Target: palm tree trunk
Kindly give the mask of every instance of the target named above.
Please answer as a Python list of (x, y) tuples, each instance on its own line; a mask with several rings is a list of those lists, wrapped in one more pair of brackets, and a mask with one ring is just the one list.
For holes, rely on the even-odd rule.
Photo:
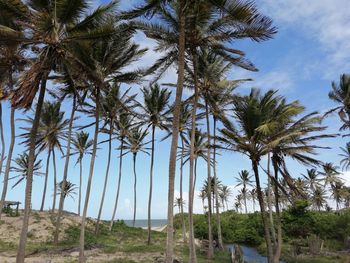
[(99, 117), (100, 103), (99, 101), (100, 91), (98, 87), (96, 89), (96, 99), (95, 120), (95, 129), (94, 134), (93, 147), (90, 164), (90, 168), (88, 180), (87, 184), (85, 200), (82, 218), (81, 224), (80, 235), (80, 240), (79, 259), (79, 263), (84, 263), (85, 261), (84, 251), (85, 243), (85, 224), (90, 195), (92, 179), (94, 171), (94, 166), (96, 157), (97, 147), (99, 128)]
[(155, 133), (155, 127), (153, 124), (152, 128), (152, 132), (151, 155), (150, 177), (150, 184), (148, 206), (148, 235), (147, 244), (150, 245), (151, 243), (151, 208), (152, 196), (153, 178), (154, 157), (154, 151)]
[[(274, 256), (274, 263), (279, 263), (280, 261), (282, 246), (283, 239), (282, 238), (282, 227), (280, 211), (279, 202), (280, 202), (279, 198), (278, 185), (276, 184), (275, 183), (274, 188), (275, 203), (276, 217), (277, 237), (277, 243), (275, 247)], [(272, 156), (272, 162), (274, 169), (274, 176), (277, 183), (278, 181), (278, 165), (276, 161)]]
[[(214, 190), (216, 205), (217, 224), (218, 240), (218, 246), (220, 250), (224, 250), (222, 235), (221, 223), (219, 199), (218, 191), (218, 187), (217, 183), (215, 183), (214, 186)], [(218, 182), (217, 180), (218, 180), (216, 172), (216, 119), (214, 115), (213, 120), (213, 166), (213, 170), (214, 174), (215, 182)]]
[(269, 222), (267, 218), (263, 195), (261, 187), (260, 182), (258, 167), (258, 162), (253, 160), (252, 161), (252, 165), (254, 172), (256, 182), (257, 192), (259, 203), (260, 206), (262, 219), (264, 227), (266, 245), (267, 247), (267, 251), (268, 263), (273, 263), (273, 252), (269, 228)]
[(51, 155), (51, 150), (52, 152), (51, 147), (48, 151), (47, 159), (46, 164), (45, 178), (44, 185), (42, 200), (41, 207), (40, 206), (40, 211), (43, 211), (44, 207), (46, 194), (48, 178), (49, 171), (49, 167)]
[(184, 149), (185, 151), (184, 144), (184, 140), (182, 136), (181, 137), (181, 151), (180, 170), (180, 200), (181, 198), (180, 210), (182, 222), (182, 230), (183, 242), (186, 243), (186, 229), (185, 222), (183, 204), (184, 206), (183, 197), (183, 177), (184, 155)]
[(119, 140), (121, 140), (120, 145), (120, 149), (119, 166), (119, 173), (118, 182), (116, 198), (113, 211), (112, 218), (110, 222), (109, 232), (110, 230), (111, 232), (113, 227), (115, 215), (117, 210), (118, 203), (120, 190), (121, 180), (122, 174), (122, 170), (123, 152), (124, 143), (124, 139), (123, 137)]
[(193, 214), (193, 206), (194, 194), (195, 180), (193, 179), (194, 167), (195, 157), (194, 148), (196, 128), (196, 115), (198, 99), (199, 96), (198, 91), (197, 67), (195, 51), (193, 53), (194, 71), (194, 76), (195, 88), (193, 102), (193, 107), (191, 115), (192, 122), (191, 127), (190, 157), (189, 188), (189, 205), (188, 209), (189, 219), (189, 245), (190, 255), (189, 262), (194, 263), (198, 262), (197, 261), (195, 243), (194, 237)]
[(81, 202), (82, 190), (81, 192), (82, 186), (82, 168), (83, 170), (82, 163), (82, 158), (80, 158), (79, 163), (80, 172), (79, 177), (79, 195), (78, 210), (78, 214), (80, 217), (81, 213)]
[(209, 109), (207, 101), (205, 99), (205, 112), (206, 116), (207, 136), (208, 143), (207, 150), (207, 177), (208, 183), (207, 188), (208, 208), (208, 236), (209, 240), (208, 253), (208, 259), (212, 259), (214, 254), (213, 241), (212, 226), (211, 221), (212, 209), (214, 205), (212, 205), (212, 200), (211, 179), (211, 143), (210, 126), (209, 113)]
[(267, 167), (268, 183), (268, 190), (267, 201), (269, 212), (269, 217), (271, 230), (271, 234), (274, 247), (276, 246), (276, 233), (274, 225), (273, 215), (272, 206), (272, 193), (271, 184), (271, 180), (270, 175), (271, 177), (270, 166), (271, 157), (270, 159), (270, 153), (268, 153)]
[(194, 200), (194, 198), (195, 190), (197, 178), (197, 157), (194, 162), (194, 176), (193, 185), (193, 189), (192, 204)]
[(111, 120), (109, 132), (108, 149), (108, 155), (106, 172), (105, 177), (104, 184), (101, 201), (97, 219), (95, 230), (95, 234), (97, 235), (99, 231), (99, 225), (101, 217), (104, 201), (106, 191), (108, 180), (109, 173), (110, 167), (111, 156), (112, 146), (112, 140), (113, 124), (112, 120)]
[(54, 190), (53, 199), (52, 212), (54, 212), (56, 207), (56, 203), (57, 187), (57, 175), (56, 160), (55, 151), (53, 148), (52, 150), (53, 165), (54, 171)]
[(37, 104), (34, 118), (33, 123), (30, 134), (29, 144), (28, 165), (27, 176), (25, 194), (25, 202), (23, 222), (21, 232), (17, 255), (16, 259), (16, 263), (24, 263), (26, 242), (27, 240), (27, 236), (29, 220), (29, 216), (31, 207), (32, 187), (33, 175), (33, 171), (35, 158), (36, 142), (36, 137), (39, 125), (42, 107), (45, 95), (47, 77), (48, 73), (42, 78), (41, 82), (38, 100)]
[(246, 187), (243, 188), (245, 188), (244, 191), (244, 197), (243, 195), (244, 199), (245, 213), (246, 214), (248, 214), (247, 209), (247, 200), (246, 191)]
[[(62, 189), (65, 189), (67, 181), (68, 174), (68, 170), (70, 158), (71, 143), (72, 137), (72, 132), (74, 119), (76, 108), (76, 96), (74, 93), (73, 98), (73, 102), (71, 114), (69, 124), (68, 130), (67, 145), (66, 156), (64, 170), (62, 185)], [(58, 213), (56, 221), (55, 231), (54, 238), (54, 243), (58, 245), (59, 235), (59, 231), (62, 214), (64, 207), (65, 196), (64, 191), (61, 191), (60, 196)]]
[(137, 153), (133, 153), (133, 164), (134, 180), (134, 203), (133, 220), (133, 227), (135, 227), (136, 212), (137, 196), (137, 183), (136, 166), (136, 161)]
[(16, 139), (15, 132), (15, 108), (11, 107), (10, 119), (11, 139), (7, 157), (6, 167), (5, 169), (3, 187), (1, 199), (0, 204), (0, 219), (1, 221), (1, 216), (4, 203), (6, 199), (8, 184), (9, 175), (10, 171), (12, 157), (15, 143), (15, 137)]
[(180, 8), (181, 12), (179, 24), (179, 33), (178, 68), (178, 75), (175, 101), (173, 113), (172, 134), (172, 139), (170, 151), (169, 164), (169, 175), (168, 196), (167, 229), (166, 254), (166, 263), (173, 263), (174, 245), (174, 236), (173, 219), (174, 190), (176, 166), (176, 158), (178, 142), (179, 127), (180, 125), (179, 121), (181, 109), (181, 104), (183, 87), (184, 79), (185, 57), (185, 13), (186, 0), (180, 0)]
[(0, 175), (2, 174), (3, 162), (5, 159), (5, 146), (4, 133), (3, 129), (2, 114), (2, 103), (0, 100), (0, 132), (1, 148), (0, 165)]

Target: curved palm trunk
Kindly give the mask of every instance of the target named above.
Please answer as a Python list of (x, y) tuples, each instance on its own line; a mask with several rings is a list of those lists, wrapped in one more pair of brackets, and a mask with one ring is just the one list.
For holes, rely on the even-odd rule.
[(135, 153), (133, 153), (133, 164), (134, 180), (134, 203), (133, 220), (133, 227), (135, 227), (136, 213), (137, 196), (137, 183), (136, 166), (136, 160), (137, 154)]
[(56, 160), (55, 151), (53, 148), (52, 150), (53, 165), (54, 171), (54, 190), (53, 199), (52, 212), (54, 212), (56, 207), (56, 203), (57, 187), (57, 173)]
[(260, 182), (258, 167), (258, 162), (253, 160), (252, 161), (252, 167), (254, 172), (256, 183), (258, 199), (261, 211), (261, 214), (264, 227), (266, 245), (267, 247), (267, 251), (268, 263), (273, 263), (273, 250), (271, 242), (271, 238), (269, 228), (269, 221), (267, 217), (266, 212), (264, 201), (264, 199), (261, 187)]
[(191, 115), (192, 122), (191, 129), (190, 155), (189, 189), (189, 204), (188, 211), (189, 217), (189, 245), (190, 255), (189, 262), (193, 263), (197, 263), (196, 251), (194, 237), (193, 214), (193, 208), (194, 190), (195, 182), (193, 177), (195, 157), (194, 148), (196, 128), (196, 115), (198, 99), (199, 93), (198, 95), (197, 62), (195, 52), (192, 52), (193, 57), (194, 71), (194, 77), (195, 89), (194, 94), (193, 107)]
[(181, 198), (180, 210), (182, 222), (182, 230), (183, 242), (186, 243), (186, 229), (185, 222), (183, 204), (184, 206), (183, 199), (183, 177), (184, 155), (184, 149), (185, 151), (184, 144), (184, 140), (181, 136), (181, 151), (180, 170), (180, 200)]
[(108, 155), (106, 173), (104, 183), (103, 191), (101, 201), (97, 219), (95, 231), (95, 234), (98, 234), (99, 230), (99, 225), (103, 207), (106, 190), (107, 186), (109, 173), (110, 167), (111, 155), (112, 141), (112, 137), (113, 127), (111, 123), (110, 125), (109, 135), (108, 148)]
[(47, 157), (46, 166), (45, 177), (43, 193), (42, 200), (41, 204), (40, 211), (43, 211), (45, 203), (46, 194), (47, 186), (48, 179), (49, 169), (51, 154), (52, 150), (50, 149), (49, 149)]
[(26, 242), (27, 240), (27, 236), (31, 203), (32, 191), (33, 171), (35, 158), (36, 142), (36, 135), (38, 130), (41, 113), (43, 103), (45, 95), (46, 87), (46, 83), (48, 72), (43, 78), (41, 82), (38, 100), (37, 104), (34, 118), (33, 123), (30, 134), (29, 147), (27, 176), (25, 194), (25, 202), (23, 222), (21, 232), (17, 254), (16, 261), (18, 263), (24, 263)]
[[(279, 197), (278, 186), (276, 183), (274, 186), (275, 203), (276, 217), (277, 237), (277, 243), (274, 250), (274, 263), (279, 263), (280, 261), (282, 246), (283, 239), (282, 238), (282, 227), (280, 211), (279, 202), (280, 202)], [(277, 183), (278, 181), (278, 173), (279, 169), (276, 161), (272, 156), (272, 162), (274, 169), (274, 176)]]
[[(62, 185), (62, 189), (66, 189), (65, 188), (67, 182), (68, 172), (70, 157), (71, 142), (72, 136), (73, 123), (75, 114), (76, 106), (76, 98), (75, 93), (73, 97), (73, 102), (71, 114), (69, 124), (68, 130), (67, 145), (66, 157), (65, 162), (63, 178)], [(59, 231), (62, 214), (64, 207), (65, 196), (64, 191), (61, 191), (60, 196), (58, 213), (56, 221), (55, 231), (54, 238), (54, 243), (58, 245), (59, 235)]]
[[(222, 235), (221, 222), (219, 204), (219, 200), (218, 189), (217, 184), (214, 184), (214, 190), (216, 206), (217, 223), (218, 241), (218, 246), (220, 250), (224, 250)], [(213, 121), (213, 146), (214, 144), (213, 153), (213, 170), (214, 174), (215, 182), (217, 182), (216, 167), (216, 119), (214, 116)]]
[(10, 171), (12, 157), (15, 143), (15, 137), (16, 139), (15, 132), (15, 108), (11, 107), (10, 119), (11, 139), (11, 140), (8, 152), (6, 165), (5, 169), (3, 187), (1, 199), (0, 204), (0, 219), (1, 221), (1, 217), (4, 201), (5, 203), (7, 192), (9, 175)]
[(124, 142), (124, 138), (121, 138), (120, 149), (119, 166), (119, 173), (118, 182), (116, 198), (113, 211), (112, 218), (110, 222), (109, 232), (110, 230), (111, 232), (113, 227), (115, 215), (117, 210), (118, 203), (120, 190), (121, 180), (122, 174), (122, 170), (123, 152)]
[(149, 191), (148, 210), (148, 235), (147, 244), (150, 245), (151, 243), (151, 209), (152, 195), (153, 181), (153, 177), (154, 159), (154, 150), (155, 132), (155, 127), (153, 124), (152, 129), (152, 136), (151, 157), (150, 176), (150, 186)]
[(205, 105), (207, 133), (208, 146), (207, 149), (207, 177), (208, 183), (207, 188), (208, 208), (208, 235), (209, 239), (208, 254), (208, 259), (212, 259), (214, 254), (213, 241), (212, 226), (211, 221), (212, 209), (214, 205), (212, 205), (212, 199), (211, 178), (211, 142), (209, 112), (207, 101), (205, 101)]
[(82, 186), (82, 174), (83, 170), (82, 163), (82, 158), (80, 158), (79, 163), (80, 170), (79, 179), (79, 196), (78, 200), (79, 198), (78, 205), (78, 214), (80, 217), (81, 213), (81, 202), (82, 190), (81, 192)]
[(91, 155), (90, 168), (89, 175), (87, 184), (85, 200), (82, 218), (81, 224), (80, 235), (80, 240), (79, 261), (80, 263), (84, 263), (85, 261), (84, 251), (85, 239), (85, 224), (90, 194), (91, 188), (92, 178), (94, 171), (94, 166), (96, 157), (99, 128), (99, 112), (100, 108), (99, 101), (100, 91), (98, 87), (96, 90), (96, 99), (95, 120), (95, 127), (93, 144), (92, 157)]
[(166, 263), (173, 263), (174, 245), (174, 227), (173, 229), (174, 190), (176, 166), (176, 158), (178, 142), (179, 127), (180, 125), (179, 121), (181, 109), (181, 104), (183, 87), (184, 79), (185, 55), (185, 17), (184, 13), (185, 9), (185, 0), (180, 0), (180, 6), (181, 14), (179, 24), (179, 33), (178, 68), (178, 74), (175, 103), (173, 112), (172, 135), (172, 139), (170, 151), (169, 164), (169, 175), (168, 196), (167, 229), (166, 254)]
[(5, 159), (5, 144), (3, 128), (2, 115), (2, 103), (0, 100), (0, 132), (1, 148), (0, 165), (0, 174), (2, 173), (3, 163), (3, 162)]

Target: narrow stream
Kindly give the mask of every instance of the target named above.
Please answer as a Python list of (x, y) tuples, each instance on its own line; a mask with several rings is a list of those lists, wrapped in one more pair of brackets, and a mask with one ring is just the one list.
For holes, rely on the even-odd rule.
[[(256, 248), (252, 247), (244, 246), (245, 245), (240, 245), (241, 248), (243, 252), (244, 260), (245, 262), (252, 263), (266, 263), (267, 261), (267, 257), (264, 256), (259, 253)], [(234, 244), (226, 244), (225, 247), (228, 251), (234, 251)], [(280, 261), (280, 263), (285, 263), (284, 261)]]

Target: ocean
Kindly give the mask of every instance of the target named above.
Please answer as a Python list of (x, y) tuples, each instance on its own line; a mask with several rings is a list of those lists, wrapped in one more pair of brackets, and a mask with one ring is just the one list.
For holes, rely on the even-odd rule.
[[(165, 219), (152, 219), (151, 222), (151, 227), (153, 228), (155, 227), (159, 227), (163, 226), (167, 224), (167, 220)], [(146, 219), (137, 219), (139, 220), (135, 220), (135, 227), (137, 227), (146, 228), (148, 225), (148, 220)], [(133, 221), (131, 220), (124, 220), (125, 224), (129, 226), (132, 226)]]

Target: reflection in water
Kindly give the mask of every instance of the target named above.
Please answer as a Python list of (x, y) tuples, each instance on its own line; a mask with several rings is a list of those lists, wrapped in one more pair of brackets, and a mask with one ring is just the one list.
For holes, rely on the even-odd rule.
[[(267, 262), (267, 258), (259, 253), (256, 248), (245, 246), (240, 245), (242, 252), (243, 250), (244, 261), (250, 263), (265, 263)], [(225, 247), (228, 251), (234, 251), (234, 244), (229, 244), (225, 245)], [(280, 261), (280, 263), (285, 263), (284, 261)]]

